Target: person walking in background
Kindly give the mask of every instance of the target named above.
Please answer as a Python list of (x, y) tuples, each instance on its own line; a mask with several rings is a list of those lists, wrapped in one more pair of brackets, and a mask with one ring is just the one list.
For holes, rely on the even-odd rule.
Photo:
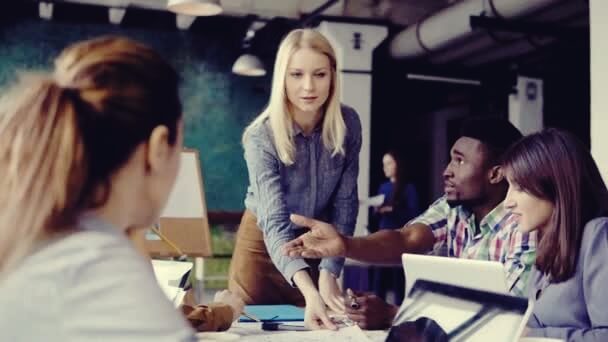
[(344, 311), (344, 306), (340, 288), (337, 282), (344, 262), (344, 258), (325, 258), (320, 261), (282, 255), (281, 246), (304, 232), (289, 220), (289, 214), (296, 213), (331, 221), (343, 235), (352, 236), (358, 211), (357, 183), (359, 158), (361, 146), (361, 124), (357, 113), (349, 107), (339, 105), (340, 85), (334, 49), (322, 34), (312, 29), (298, 29), (289, 33), (280, 44), (275, 62), (271, 95), (268, 106), (246, 129), (243, 135), (244, 154), (249, 174), (249, 184), (245, 201), (246, 210), (238, 230), (234, 252), (229, 272), (229, 289), (244, 299), (247, 304), (286, 304), (305, 305), (305, 324), (311, 328), (336, 328), (327, 316), (326, 305), (334, 311)]
[(535, 302), (526, 334), (530, 336), (558, 338), (567, 341), (608, 341), (608, 296), (604, 288), (608, 280), (608, 191), (599, 171), (589, 151), (571, 134), (555, 129), (549, 129), (523, 138), (506, 153), (503, 167), (509, 186), (504, 206), (520, 219), (519, 229), (523, 232), (537, 232), (539, 237), (536, 260), (530, 278), (529, 298)]
[(378, 229), (394, 229), (403, 227), (407, 222), (419, 214), (419, 204), (418, 195), (414, 184), (406, 182), (404, 165), (402, 160), (396, 151), (392, 150), (384, 154), (382, 161), (384, 175), (388, 180), (380, 185), (378, 190), (378, 194), (384, 195), (384, 200), (381, 206), (375, 207), (374, 211), (379, 218)]
[[(380, 185), (378, 190), (378, 194), (384, 195), (384, 200), (381, 206), (374, 207), (374, 213), (378, 218), (378, 229), (398, 229), (404, 226), (410, 220), (420, 214), (418, 195), (414, 184), (406, 182), (405, 173), (405, 166), (398, 153), (394, 150), (390, 150), (384, 154), (382, 161), (384, 175), (388, 180)], [(404, 296), (405, 286), (404, 272), (402, 267), (379, 266), (371, 268), (372, 290), (381, 298), (386, 299), (388, 290), (394, 292), (394, 303), (398, 305), (402, 302)]]

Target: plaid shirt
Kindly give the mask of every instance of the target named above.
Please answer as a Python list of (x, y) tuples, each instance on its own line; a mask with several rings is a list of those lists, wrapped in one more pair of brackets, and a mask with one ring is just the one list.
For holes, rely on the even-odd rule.
[(421, 223), (430, 227), (435, 237), (434, 253), (439, 255), (462, 258), (493, 261), (500, 261), (505, 267), (507, 283), (512, 294), (519, 296), (526, 296), (527, 292), (528, 278), (536, 257), (536, 233), (525, 234), (517, 230), (518, 220), (505, 209), (501, 203), (482, 219), (477, 231), (474, 214), (461, 206), (451, 208), (443, 196), (434, 203), (421, 215), (407, 224)]

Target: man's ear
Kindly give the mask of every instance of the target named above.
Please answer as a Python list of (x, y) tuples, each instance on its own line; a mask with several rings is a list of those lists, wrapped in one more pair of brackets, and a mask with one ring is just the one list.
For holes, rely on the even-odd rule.
[(148, 145), (146, 157), (146, 170), (149, 172), (156, 172), (162, 168), (169, 158), (171, 154), (171, 146), (169, 143), (169, 131), (167, 127), (163, 125), (159, 125), (154, 128), (149, 137), (147, 145)]
[(500, 165), (496, 165), (492, 167), (491, 167), (488, 172), (488, 177), (490, 184), (497, 184), (503, 181), (504, 180), (504, 176), (502, 167)]

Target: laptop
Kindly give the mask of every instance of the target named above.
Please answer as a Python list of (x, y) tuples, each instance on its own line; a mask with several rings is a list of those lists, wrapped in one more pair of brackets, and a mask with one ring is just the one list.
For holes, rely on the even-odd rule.
[(386, 341), (391, 342), (417, 342), (421, 341), (448, 342), (513, 342), (518, 341), (533, 309), (533, 302), (525, 298), (485, 291), (477, 290), (425, 280), (417, 280), (413, 286), (407, 298), (409, 304), (403, 304), (396, 316)]
[(405, 253), (402, 257), (403, 266), (405, 274), (405, 294), (407, 299), (412, 287), (417, 280), (425, 280), (448, 284), (478, 290), (491, 292), (501, 294), (509, 294), (509, 288), (506, 281), (504, 266), (501, 262), (491, 261), (476, 260)]

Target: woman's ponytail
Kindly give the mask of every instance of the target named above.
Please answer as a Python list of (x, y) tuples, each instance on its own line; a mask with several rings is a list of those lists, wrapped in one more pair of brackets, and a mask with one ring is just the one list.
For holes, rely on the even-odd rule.
[(69, 219), (77, 205), (76, 201), (85, 181), (86, 169), (82, 139), (79, 132), (74, 100), (75, 90), (61, 87), (52, 78), (30, 75), (22, 78), (17, 85), (2, 101), (2, 108), (0, 114), (0, 186), (0, 236), (0, 273), (4, 273), (13, 263), (27, 253), (36, 239), (52, 232), (45, 232), (43, 227), (70, 227)]

